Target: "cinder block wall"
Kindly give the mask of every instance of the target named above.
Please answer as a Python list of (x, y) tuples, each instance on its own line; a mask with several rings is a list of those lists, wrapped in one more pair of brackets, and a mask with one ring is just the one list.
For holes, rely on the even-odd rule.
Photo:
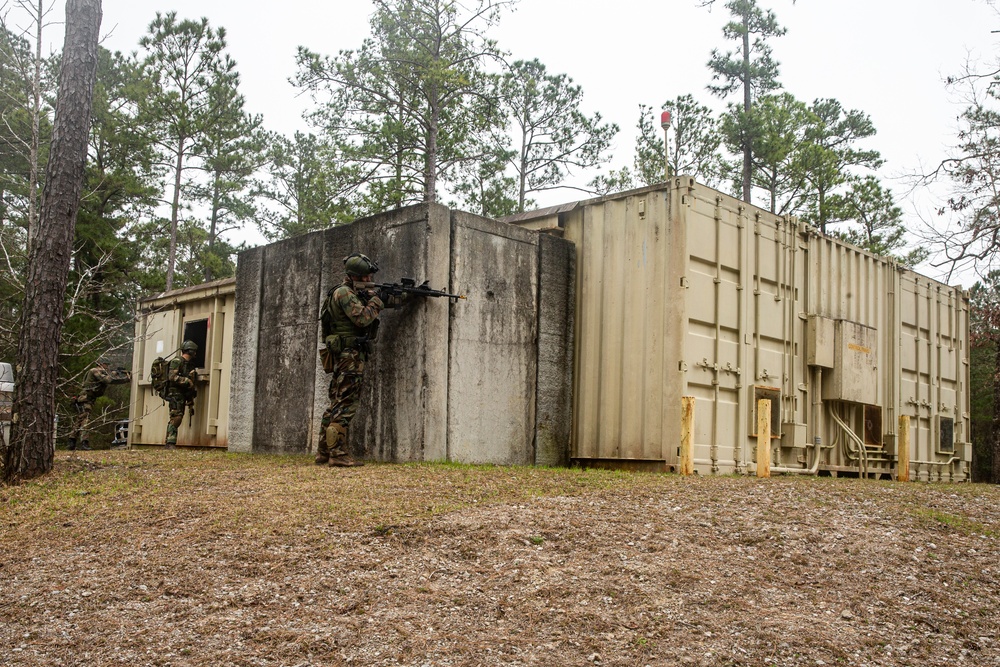
[[(451, 461), (506, 464), (564, 464), (569, 452), (573, 290), (572, 285), (574, 249), (568, 242), (436, 205), (419, 205), (243, 252), (238, 262), (230, 428), (230, 451), (304, 453), (315, 449), (322, 414), (328, 404), (329, 378), (318, 364), (320, 302), (329, 289), (343, 280), (342, 258), (354, 250), (368, 254), (380, 262), (379, 282), (396, 282), (403, 276), (429, 281), (433, 288), (469, 294), (468, 300), (420, 299), (383, 313), (379, 340), (365, 373), (361, 406), (351, 428), (350, 443), (354, 455), (381, 461)], [(551, 292), (539, 288), (550, 280), (559, 287)]]

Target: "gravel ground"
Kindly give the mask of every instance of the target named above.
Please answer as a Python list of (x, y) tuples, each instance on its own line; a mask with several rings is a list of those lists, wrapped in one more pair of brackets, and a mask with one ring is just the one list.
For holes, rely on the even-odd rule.
[(0, 490), (0, 665), (627, 665), (1000, 665), (1000, 487), (806, 478), (701, 478), (592, 471), (434, 465), (371, 465), (346, 471), (313, 466), (310, 459), (177, 451), (58, 453), (54, 472), (43, 479)]

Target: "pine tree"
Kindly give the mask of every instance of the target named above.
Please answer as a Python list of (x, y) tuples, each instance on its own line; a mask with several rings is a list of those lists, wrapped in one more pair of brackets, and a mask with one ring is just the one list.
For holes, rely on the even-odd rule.
[(741, 182), (743, 200), (749, 203), (751, 199), (752, 173), (752, 146), (754, 138), (752, 110), (755, 101), (761, 96), (780, 88), (778, 81), (779, 66), (771, 57), (772, 51), (767, 39), (784, 35), (786, 30), (778, 24), (773, 12), (761, 9), (755, 0), (729, 0), (725, 5), (733, 18), (723, 29), (723, 34), (727, 39), (737, 41), (738, 45), (735, 50), (724, 53), (714, 48), (708, 66), (713, 73), (713, 80), (719, 83), (708, 86), (709, 90), (723, 99), (735, 92), (742, 92), (741, 104), (730, 104), (728, 113), (740, 139), (738, 147), (743, 159)]

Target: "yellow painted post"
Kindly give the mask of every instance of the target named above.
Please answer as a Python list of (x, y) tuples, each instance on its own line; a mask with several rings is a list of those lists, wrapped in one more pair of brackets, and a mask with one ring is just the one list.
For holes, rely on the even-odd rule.
[(694, 444), (694, 425), (695, 397), (691, 396), (682, 396), (682, 427), (681, 434), (679, 471), (681, 475), (694, 475), (694, 458), (693, 454)]
[(905, 482), (910, 480), (909, 472), (910, 454), (910, 420), (908, 415), (900, 415), (899, 420), (897, 454), (897, 481)]
[(771, 443), (770, 423), (771, 417), (771, 401), (767, 399), (762, 399), (758, 401), (757, 412), (757, 477), (770, 477)]

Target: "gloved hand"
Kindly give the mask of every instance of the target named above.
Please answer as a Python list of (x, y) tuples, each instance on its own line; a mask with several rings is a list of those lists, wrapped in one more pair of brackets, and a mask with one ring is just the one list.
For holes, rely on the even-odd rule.
[(376, 289), (373, 283), (365, 283), (355, 282), (355, 291), (362, 300), (366, 302), (374, 297), (379, 296), (379, 290)]

